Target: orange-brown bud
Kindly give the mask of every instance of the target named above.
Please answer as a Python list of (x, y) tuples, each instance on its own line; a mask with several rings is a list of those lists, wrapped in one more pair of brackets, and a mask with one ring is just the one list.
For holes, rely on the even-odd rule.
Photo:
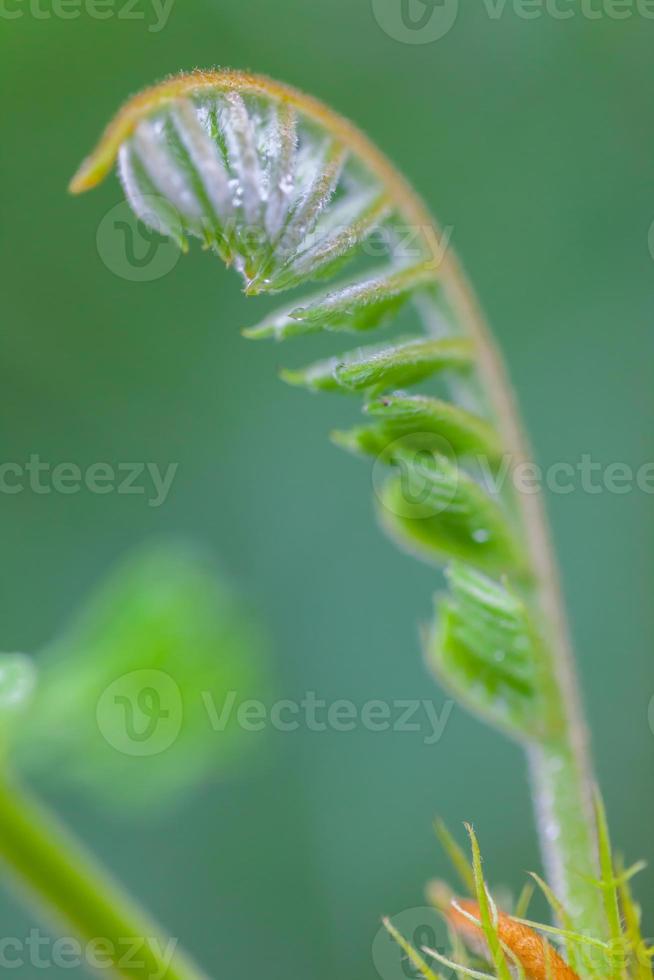
[[(528, 980), (579, 980), (577, 975), (547, 941), (532, 929), (518, 922), (510, 916), (498, 911), (497, 930), (499, 938), (506, 948), (511, 951), (522, 967)], [(478, 952), (487, 953), (488, 948), (482, 928), (467, 917), (464, 912), (480, 921), (480, 911), (477, 902), (469, 900), (457, 900), (447, 908), (446, 916), (451, 925), (472, 949)]]

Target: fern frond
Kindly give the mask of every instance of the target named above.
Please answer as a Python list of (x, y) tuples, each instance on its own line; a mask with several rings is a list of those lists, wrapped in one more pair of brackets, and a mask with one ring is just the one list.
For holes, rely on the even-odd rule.
[(380, 491), (378, 513), (381, 524), (400, 547), (428, 561), (442, 562), (448, 558), (455, 558), (493, 574), (513, 573), (517, 580), (522, 578), (526, 571), (519, 541), (505, 513), (499, 505), (486, 495), (477, 483), (443, 455), (414, 455), (401, 448), (392, 455), (399, 471), (390, 477)]
[[(382, 154), (355, 127), (316, 100), (267, 78), (240, 72), (216, 71), (177, 76), (128, 101), (70, 185), (75, 193), (91, 188), (109, 172), (116, 158), (127, 199), (143, 221), (154, 220), (184, 249), (193, 236), (242, 274), (247, 294), (274, 292), (330, 277), (349, 262), (357, 270), (347, 281), (289, 303), (246, 335), (281, 339), (320, 332), (370, 332), (388, 325), (401, 308), (427, 331), (422, 339), (394, 340), (282, 373), (286, 381), (311, 389), (363, 394), (370, 426), (335, 437), (344, 447), (376, 456), (391, 472), (378, 497), (381, 523), (403, 548), (429, 560), (460, 562), (449, 574), (451, 595), (440, 603), (441, 620), (431, 633), (430, 657), (442, 679), (476, 712), (496, 722), (527, 744), (536, 789), (543, 846), (550, 880), (567, 901), (579, 927), (602, 936), (607, 932), (598, 891), (586, 879), (598, 876), (591, 796), (592, 782), (570, 661), (569, 644), (541, 503), (536, 495), (507, 490), (491, 496), (479, 473), (479, 454), (494, 468), (505, 453), (511, 466), (525, 458), (525, 445), (507, 376), (459, 267), (422, 202)], [(438, 392), (409, 394), (403, 390), (438, 377)], [(378, 241), (383, 244), (384, 264), (371, 266), (379, 257)]]
[(360, 349), (353, 354), (321, 361), (300, 370), (284, 370), (281, 377), (290, 384), (306, 387), (313, 390), (327, 390), (353, 393), (379, 390), (387, 387), (410, 385), (429, 377), (437, 372), (452, 369), (464, 369), (471, 364), (472, 356), (470, 346), (465, 340), (455, 339), (421, 340), (405, 340), (399, 344)]
[(448, 571), (450, 594), (440, 600), (438, 616), (428, 644), (428, 656), (439, 677), (466, 704), (510, 731), (518, 730), (531, 738), (546, 737), (550, 734), (546, 700), (543, 696), (539, 668), (541, 657), (538, 637), (531, 622), (529, 610), (517, 594), (466, 565), (453, 564)]
[(274, 312), (255, 327), (244, 330), (244, 335), (250, 339), (272, 339), (281, 340), (305, 334), (327, 331), (363, 332), (379, 327), (421, 289), (432, 281), (432, 272), (423, 263), (398, 270), (392, 267), (379, 270), (365, 278), (342, 284), (335, 289), (298, 300), (291, 306)]
[(403, 444), (408, 447), (417, 444), (419, 448), (423, 448), (422, 438), (425, 434), (433, 436), (451, 449), (456, 456), (463, 458), (479, 455), (494, 464), (500, 460), (502, 451), (497, 432), (487, 421), (461, 407), (433, 397), (394, 393), (372, 399), (363, 408), (375, 424), (353, 430), (350, 440), (351, 448), (373, 455), (380, 455), (389, 443), (401, 439)]

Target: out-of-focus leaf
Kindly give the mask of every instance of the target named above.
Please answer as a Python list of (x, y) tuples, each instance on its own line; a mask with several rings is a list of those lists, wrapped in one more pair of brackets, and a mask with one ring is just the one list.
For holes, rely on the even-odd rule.
[(23, 717), (17, 745), (18, 760), (25, 769), (73, 782), (120, 803), (142, 804), (174, 796), (237, 762), (247, 742), (245, 733), (238, 728), (236, 714), (240, 701), (264, 695), (262, 640), (249, 611), (238, 600), (208, 559), (186, 545), (165, 543), (142, 548), (117, 567), (99, 587), (73, 619), (72, 623), (39, 658), (40, 682), (30, 709)]
[(11, 739), (14, 728), (23, 712), (27, 711), (33, 697), (37, 680), (37, 673), (35, 665), (31, 658), (23, 654), (18, 653), (6, 654), (2, 653), (0, 657), (0, 752), (5, 752)]

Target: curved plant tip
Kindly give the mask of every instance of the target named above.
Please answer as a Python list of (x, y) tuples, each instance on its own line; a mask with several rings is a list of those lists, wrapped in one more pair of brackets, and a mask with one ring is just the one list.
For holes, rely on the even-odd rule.
[[(286, 368), (281, 377), (307, 389), (360, 396), (368, 424), (335, 437), (340, 446), (374, 458), (379, 523), (403, 549), (429, 561), (450, 563), (448, 595), (439, 601), (440, 614), (429, 638), (429, 659), (441, 679), (473, 710), (524, 743), (531, 768), (538, 822), (549, 883), (566, 904), (580, 932), (608, 938), (607, 908), (593, 882), (599, 878), (597, 830), (592, 800), (593, 782), (565, 622), (543, 508), (538, 495), (516, 493), (509, 477), (499, 492), (487, 480), (506, 459), (509, 470), (528, 455), (510, 384), (472, 293), (445, 236), (406, 180), (356, 127), (319, 101), (272, 79), (239, 71), (200, 71), (171, 78), (128, 100), (70, 183), (75, 194), (95, 186), (116, 163), (127, 200), (140, 220), (168, 233), (184, 250), (192, 237), (241, 274), (247, 295), (311, 287), (246, 332), (250, 338), (290, 339), (319, 332), (366, 335), (366, 346), (310, 365)], [(415, 328), (409, 336), (368, 343), (368, 335), (390, 328), (399, 319)], [(501, 944), (496, 959), (497, 972), (504, 973)]]

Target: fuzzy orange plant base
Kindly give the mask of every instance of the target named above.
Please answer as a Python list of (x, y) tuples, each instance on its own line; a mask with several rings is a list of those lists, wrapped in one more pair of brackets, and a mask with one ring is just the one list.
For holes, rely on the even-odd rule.
[[(505, 913), (498, 911), (496, 927), (499, 940), (513, 955), (523, 969), (528, 980), (579, 980), (578, 976), (547, 941), (532, 929)], [(488, 952), (488, 946), (481, 926), (472, 920), (481, 921), (481, 913), (478, 903), (472, 900), (460, 899), (452, 901), (446, 913), (446, 918), (452, 927), (473, 951), (485, 956)]]

